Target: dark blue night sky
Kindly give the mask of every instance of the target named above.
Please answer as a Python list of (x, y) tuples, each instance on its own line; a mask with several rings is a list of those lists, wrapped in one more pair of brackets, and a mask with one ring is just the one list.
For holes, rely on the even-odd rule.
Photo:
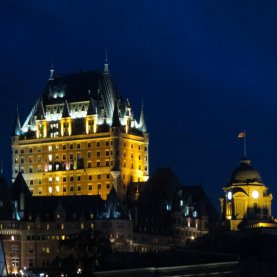
[(110, 67), (114, 79), (123, 96), (129, 98), (138, 118), (142, 98), (144, 102), (146, 118), (151, 140), (150, 151), (150, 164), (152, 173), (159, 166), (170, 166), (184, 184), (202, 184), (217, 209), (219, 205), (218, 198), (222, 192), (222, 188), (227, 182), (233, 169), (237, 166), (242, 155), (242, 141), (237, 140), (237, 134), (245, 129), (248, 135), (248, 154), (275, 198), (273, 201), (274, 215), (277, 216), (277, 143), (277, 87), (276, 83), (277, 63), (277, 1), (168, 0), (145, 1), (141, 0), (46, 0), (0, 0), (0, 90), (2, 98), (0, 111), (1, 137), (0, 155), (4, 161), (5, 176), (10, 179), (11, 156), (10, 137), (17, 104), (23, 121), (45, 85), (49, 75), (49, 69), (53, 61), (58, 75), (83, 70), (102, 69), (107, 47)]

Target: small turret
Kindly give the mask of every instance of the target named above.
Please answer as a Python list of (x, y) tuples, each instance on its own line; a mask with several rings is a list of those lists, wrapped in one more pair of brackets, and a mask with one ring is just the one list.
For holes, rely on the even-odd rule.
[(22, 129), (21, 131), (21, 127), (18, 108), (17, 106), (15, 120), (14, 125), (13, 136), (17, 136), (21, 135)]
[(139, 126), (140, 130), (143, 132), (147, 132), (147, 128), (144, 116), (143, 104), (142, 104), (140, 117)]

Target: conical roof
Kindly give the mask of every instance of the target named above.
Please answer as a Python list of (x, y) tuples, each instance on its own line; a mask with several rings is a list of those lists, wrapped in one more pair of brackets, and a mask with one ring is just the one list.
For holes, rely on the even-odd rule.
[(142, 132), (147, 132), (147, 128), (145, 120), (144, 115), (143, 105), (142, 104), (141, 112), (140, 116), (139, 127)]
[(21, 135), (21, 126), (20, 121), (18, 107), (16, 110), (16, 114), (14, 124), (13, 134), (11, 135), (16, 136)]

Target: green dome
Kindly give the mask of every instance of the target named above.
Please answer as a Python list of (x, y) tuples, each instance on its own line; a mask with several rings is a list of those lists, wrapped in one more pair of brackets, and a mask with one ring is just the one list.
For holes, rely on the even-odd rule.
[(258, 171), (252, 167), (251, 162), (250, 160), (246, 159), (242, 159), (240, 163), (240, 166), (234, 170), (231, 176), (231, 180), (230, 183), (251, 183), (255, 182), (262, 183), (262, 180), (260, 175)]

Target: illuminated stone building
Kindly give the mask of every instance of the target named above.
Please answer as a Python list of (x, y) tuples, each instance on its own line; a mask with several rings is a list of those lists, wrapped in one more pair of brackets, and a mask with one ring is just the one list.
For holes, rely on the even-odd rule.
[(223, 189), (224, 191), (224, 196), (220, 198), (222, 219), (227, 222), (230, 230), (235, 230), (246, 228), (252, 228), (264, 226), (269, 227), (271, 226), (264, 224), (272, 222), (271, 208), (272, 194), (268, 192), (268, 188), (264, 184), (258, 171), (253, 168), (249, 159), (243, 158), (240, 163), (239, 167), (234, 170), (228, 183)]
[(159, 251), (173, 247), (185, 245), (188, 240), (192, 240), (207, 233), (217, 215), (209, 200), (200, 186), (183, 186), (169, 169), (160, 169), (148, 180), (149, 174), (148, 135), (142, 106), (139, 121), (135, 119), (129, 100), (124, 101), (113, 84), (107, 62), (102, 72), (83, 72), (62, 76), (56, 76), (54, 69), (50, 69), (50, 76), (45, 88), (22, 125), (17, 111), (12, 139), (12, 178), (13, 184), (9, 187), (0, 174), (0, 233), (5, 251), (8, 273), (18, 273), (20, 269), (47, 268), (59, 253), (60, 241), (68, 239), (83, 230), (92, 230), (101, 231), (110, 241), (114, 251), (137, 252)]
[(120, 198), (124, 200), (129, 182), (146, 182), (149, 174), (148, 158), (148, 135), (143, 110), (141, 112), (139, 122), (135, 118), (129, 101), (124, 101), (112, 81), (107, 62), (102, 72), (83, 72), (62, 76), (56, 76), (54, 69), (50, 69), (50, 76), (45, 89), (39, 98), (22, 126), (17, 112), (12, 140), (12, 179), (16, 178), (18, 172), (22, 172), (31, 193), (35, 196), (99, 195), (105, 200), (113, 185)]

